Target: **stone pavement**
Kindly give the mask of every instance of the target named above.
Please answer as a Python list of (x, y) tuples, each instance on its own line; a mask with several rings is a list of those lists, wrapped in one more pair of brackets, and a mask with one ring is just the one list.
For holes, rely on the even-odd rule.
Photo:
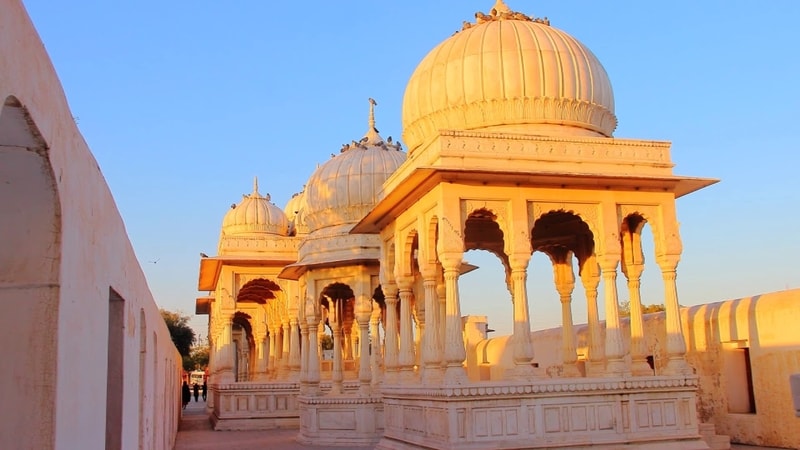
[[(279, 429), (264, 431), (212, 431), (206, 410), (206, 404), (202, 399), (198, 402), (192, 400), (184, 411), (174, 450), (336, 450), (342, 450), (342, 447), (307, 446), (299, 444), (295, 440), (297, 429)], [(759, 447), (731, 444), (731, 450), (777, 450), (770, 447)]]

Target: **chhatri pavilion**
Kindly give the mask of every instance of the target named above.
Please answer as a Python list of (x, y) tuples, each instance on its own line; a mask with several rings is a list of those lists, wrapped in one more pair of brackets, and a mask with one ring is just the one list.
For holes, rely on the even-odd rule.
[[(223, 216), (217, 256), (201, 257), (198, 289), (210, 294), (197, 300), (197, 313), (209, 315), (211, 418), (217, 430), (297, 427), (299, 442), (322, 445), (373, 446), (384, 449), (436, 448), (455, 449), (582, 447), (587, 446), (674, 449), (708, 448), (698, 417), (698, 377), (688, 362), (675, 276), (682, 251), (675, 200), (717, 181), (674, 175), (669, 142), (613, 137), (617, 124), (611, 83), (601, 63), (586, 46), (548, 21), (511, 10), (500, 0), (488, 12), (481, 12), (422, 59), (406, 86), (402, 109), (403, 145), (377, 133), (374, 101), (370, 99), (367, 132), (318, 168), (282, 210), (257, 185)], [(464, 252), (478, 249), (493, 253), (502, 262), (513, 308), (513, 334), (488, 340), (486, 318), (461, 315), (458, 277), (475, 268), (464, 261)], [(546, 335), (531, 332), (526, 277), (533, 252), (549, 256), (562, 308), (562, 327)], [(663, 275), (665, 311), (658, 326), (645, 325), (638, 284), (644, 267), (641, 231), (650, 226), (655, 252), (649, 259)], [(572, 293), (583, 288), (587, 302), (587, 324), (573, 324)], [(630, 319), (619, 319), (616, 279), (627, 279)], [(657, 356), (646, 342), (650, 334), (663, 343)], [(606, 317), (598, 316), (601, 301)]]

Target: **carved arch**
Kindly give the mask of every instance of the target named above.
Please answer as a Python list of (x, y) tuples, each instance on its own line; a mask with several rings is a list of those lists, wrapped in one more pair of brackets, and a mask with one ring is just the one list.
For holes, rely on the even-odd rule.
[(664, 241), (664, 231), (661, 219), (660, 207), (656, 205), (637, 205), (623, 204), (618, 206), (618, 220), (621, 239), (624, 231), (623, 227), (627, 219), (633, 216), (640, 216), (644, 222), (640, 224), (638, 228), (635, 232), (640, 234), (645, 223), (650, 225), (654, 241), (655, 254), (660, 255), (665, 253)]

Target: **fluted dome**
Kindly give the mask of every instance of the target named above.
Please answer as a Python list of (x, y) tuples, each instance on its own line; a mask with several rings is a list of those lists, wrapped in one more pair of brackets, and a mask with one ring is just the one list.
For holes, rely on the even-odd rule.
[(476, 13), (476, 24), (465, 22), (462, 30), (440, 44), (425, 57), (413, 73), (405, 91), (402, 114), (403, 136), (410, 155), (421, 145), (435, 136), (440, 129), (461, 130), (509, 131), (551, 135), (610, 136), (616, 127), (612, 87), (605, 69), (590, 50), (570, 35), (550, 26), (548, 19), (536, 19), (511, 10), (499, 0), (489, 14)]
[(359, 141), (343, 146), (339, 154), (335, 154), (329, 161), (317, 168), (308, 180), (305, 191), (306, 209), (302, 215), (310, 231), (336, 225), (355, 224), (369, 212), (379, 200), (378, 195), (384, 182), (406, 159), (406, 155), (397, 143), (392, 143), (391, 138), (385, 141), (378, 133), (374, 124), (374, 103), (371, 99), (370, 109), (369, 132)]
[(223, 220), (222, 231), (222, 236), (260, 234), (271, 234), (283, 236), (288, 236), (289, 222), (284, 212), (270, 201), (270, 196), (261, 196), (258, 191), (257, 178), (254, 182), (254, 189), (252, 194), (244, 195), (242, 201), (227, 212)]
[(294, 194), (287, 203), (283, 210), (286, 215), (289, 222), (289, 235), (294, 235), (299, 232), (301, 233), (304, 231), (303, 216), (303, 211), (305, 208), (305, 186), (303, 191)]

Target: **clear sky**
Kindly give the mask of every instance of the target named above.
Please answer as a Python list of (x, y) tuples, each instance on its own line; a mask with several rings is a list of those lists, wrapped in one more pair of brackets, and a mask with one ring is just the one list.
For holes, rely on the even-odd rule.
[[(313, 172), (346, 142), (362, 137), (367, 128), (368, 97), (378, 100), (377, 125), (384, 137), (401, 137), (401, 104), (405, 85), (420, 59), (479, 11), (488, 12), (495, 0), (313, 1), (141, 1), (133, 2), (24, 0), (57, 70), (78, 125), (106, 177), (158, 305), (193, 314), (200, 252), (215, 255), (222, 218), (230, 206), (251, 190), (253, 176), (259, 176), (260, 191), (282, 208)], [(798, 224), (800, 200), (800, 153), (798, 149), (800, 101), (800, 2), (789, 0), (762, 2), (731, 0), (648, 2), (596, 2), (573, 0), (506, 0), (512, 9), (551, 20), (551, 25), (569, 32), (592, 50), (607, 69), (614, 88), (619, 125), (615, 137), (670, 140), (676, 174), (720, 178), (722, 182), (677, 201), (685, 252), (678, 270), (679, 302), (687, 306), (800, 286)], [(508, 331), (512, 311), (498, 260), (470, 252), (466, 258), (482, 268), (462, 278), (462, 313), (489, 315), (491, 328)], [(534, 329), (560, 325), (560, 308), (547, 258), (537, 253), (530, 264), (531, 323)], [(644, 303), (662, 303), (663, 286), (650, 248), (642, 288)], [(575, 322), (585, 322), (585, 305), (579, 282), (574, 299)], [(205, 316), (191, 322), (205, 336)], [(620, 286), (620, 300), (628, 296)]]

